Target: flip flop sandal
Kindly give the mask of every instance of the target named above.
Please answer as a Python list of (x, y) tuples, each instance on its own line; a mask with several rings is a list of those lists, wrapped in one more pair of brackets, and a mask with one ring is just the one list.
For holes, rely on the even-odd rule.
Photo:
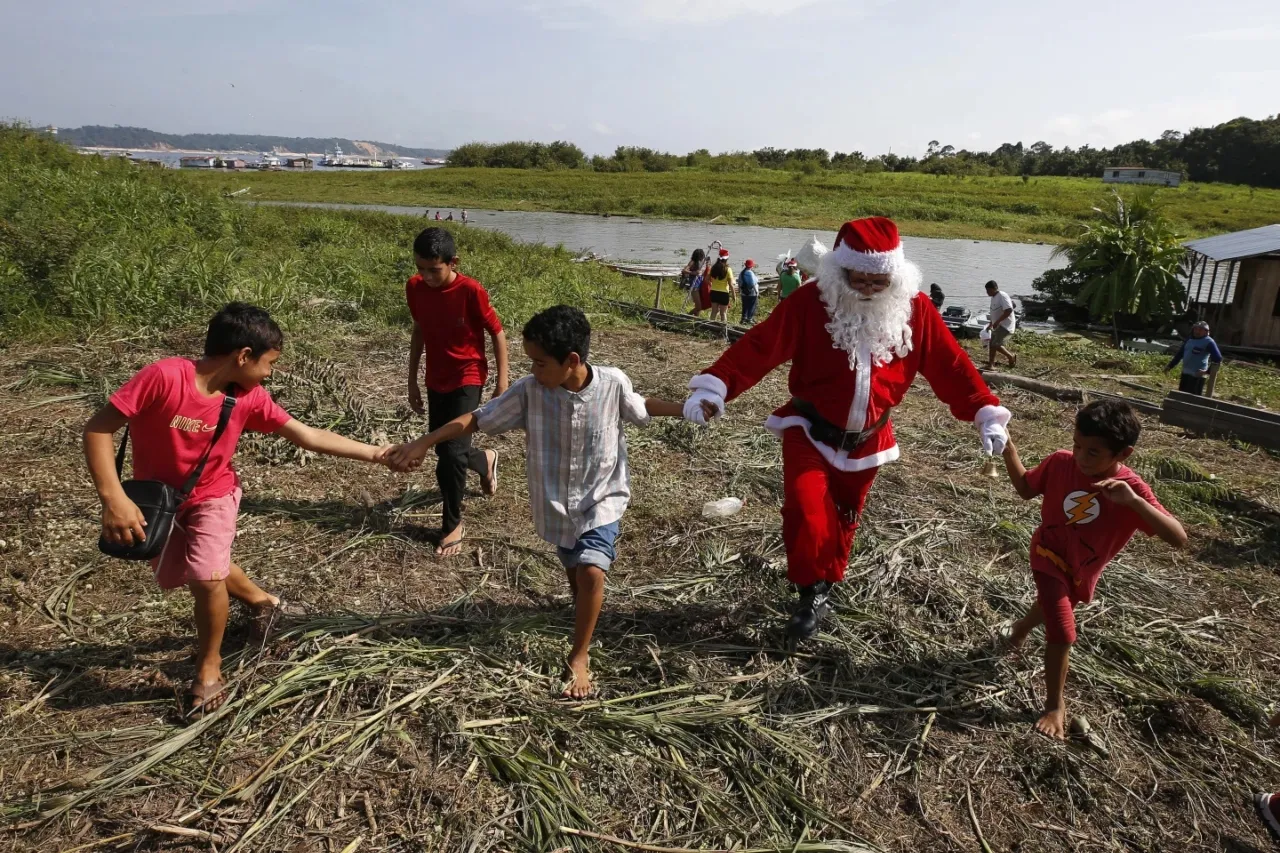
[(266, 640), (283, 618), (299, 618), (305, 616), (305, 612), (300, 606), (281, 600), (274, 605), (254, 608), (251, 618), (251, 635), (258, 640)]
[(193, 681), (187, 692), (187, 706), (182, 715), (184, 719), (191, 720), (201, 718), (207, 713), (214, 713), (226, 700), (226, 685), (223, 679), (210, 683), (202, 683)]
[(1254, 800), (1255, 809), (1260, 819), (1266, 827), (1273, 841), (1280, 842), (1280, 823), (1272, 812), (1271, 802), (1275, 796), (1271, 793), (1254, 793)]

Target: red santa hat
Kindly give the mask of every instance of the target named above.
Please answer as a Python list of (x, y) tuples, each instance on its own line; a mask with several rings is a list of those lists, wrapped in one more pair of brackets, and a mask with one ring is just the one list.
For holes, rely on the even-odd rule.
[(897, 227), (893, 221), (884, 217), (871, 217), (847, 222), (839, 230), (832, 254), (834, 259), (843, 268), (871, 274), (893, 274), (906, 262)]
[(721, 248), (718, 253), (718, 257), (722, 260), (728, 261), (730, 255), (729, 251), (725, 248)]

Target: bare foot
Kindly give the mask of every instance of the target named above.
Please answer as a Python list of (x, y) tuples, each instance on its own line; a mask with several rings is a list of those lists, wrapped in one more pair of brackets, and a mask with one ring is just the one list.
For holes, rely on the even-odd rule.
[(461, 524), (448, 534), (443, 537), (440, 543), (434, 551), (437, 556), (446, 558), (456, 556), (461, 552), (463, 545), (464, 528)]
[(1058, 740), (1066, 740), (1065, 710), (1059, 709), (1057, 710), (1046, 710), (1035, 725), (1036, 731)]
[(1010, 355), (1010, 368), (1016, 368), (1017, 362), (1017, 355)]
[(570, 660), (567, 664), (567, 673), (568, 681), (561, 694), (562, 698), (579, 700), (588, 698), (593, 691), (593, 687), (585, 655), (581, 661)]
[(484, 450), (488, 463), (488, 470), (486, 476), (482, 477), (481, 483), (482, 493), (486, 496), (492, 496), (496, 494), (498, 483), (498, 455), (496, 451), (492, 450)]

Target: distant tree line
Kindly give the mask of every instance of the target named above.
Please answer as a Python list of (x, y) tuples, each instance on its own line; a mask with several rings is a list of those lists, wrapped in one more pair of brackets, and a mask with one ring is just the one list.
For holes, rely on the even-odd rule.
[[(355, 140), (331, 137), (320, 138), (221, 133), (171, 134), (135, 127), (89, 125), (75, 128), (58, 128), (58, 139), (71, 145), (113, 148), (147, 149), (162, 144), (181, 149), (208, 150), (244, 150), (267, 151), (277, 148), (298, 152), (323, 152), (337, 144), (349, 152), (356, 152)], [(366, 141), (385, 152), (414, 157), (444, 158), (449, 154), (448, 150), (407, 147), (384, 142)]]
[(1260, 120), (1240, 118), (1212, 127), (1194, 129), (1186, 133), (1170, 130), (1154, 141), (1138, 140), (1108, 148), (1081, 147), (1056, 149), (1042, 140), (1026, 147), (1022, 142), (1004, 144), (992, 151), (972, 151), (931, 141), (923, 158), (888, 154), (868, 156), (861, 152), (829, 152), (825, 149), (785, 149), (771, 148), (714, 154), (703, 148), (681, 156), (641, 147), (619, 146), (612, 155), (589, 156), (570, 142), (469, 143), (454, 150), (447, 159), (451, 166), (522, 168), (529, 169), (586, 169), (602, 172), (665, 172), (685, 167), (726, 173), (764, 169), (792, 170), (812, 174), (820, 171), (875, 172), (919, 172), (945, 175), (1098, 177), (1107, 166), (1130, 165), (1181, 172), (1191, 180), (1280, 188), (1280, 115)]

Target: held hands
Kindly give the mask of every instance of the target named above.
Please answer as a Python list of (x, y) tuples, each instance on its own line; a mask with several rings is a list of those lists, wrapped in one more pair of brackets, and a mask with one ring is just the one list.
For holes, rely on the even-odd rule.
[(1133, 508), (1143, 503), (1142, 499), (1136, 494), (1128, 483), (1120, 479), (1108, 478), (1095, 484), (1105, 497), (1119, 506)]
[(421, 464), (429, 447), (421, 438), (415, 441), (387, 448), (387, 453), (382, 461), (387, 467), (396, 472), (405, 473), (416, 470)]
[(135, 503), (122, 493), (118, 499), (104, 503), (102, 513), (102, 535), (107, 542), (128, 546), (146, 540), (145, 530), (146, 522), (142, 513)]
[(723, 401), (720, 396), (711, 391), (700, 389), (691, 394), (684, 404), (683, 413), (685, 419), (699, 425), (706, 425), (712, 420), (721, 415), (723, 411)]

